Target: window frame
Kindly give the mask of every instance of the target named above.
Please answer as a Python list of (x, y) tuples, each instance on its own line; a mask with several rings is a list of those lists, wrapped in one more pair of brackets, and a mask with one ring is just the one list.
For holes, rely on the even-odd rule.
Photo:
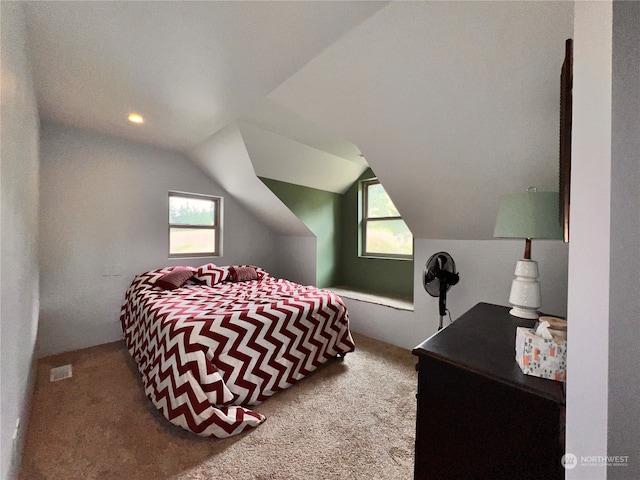
[(368, 188), (373, 185), (380, 185), (384, 188), (378, 179), (376, 177), (367, 179), (360, 181), (359, 195), (361, 203), (359, 232), (360, 236), (359, 257), (372, 258), (406, 260), (413, 260), (414, 254), (414, 239), (412, 234), (411, 250), (411, 254), (389, 253), (373, 252), (367, 251), (367, 226), (370, 221), (394, 221), (401, 220), (406, 224), (401, 215), (380, 217), (368, 217)]
[[(223, 197), (209, 195), (175, 191), (168, 191), (167, 213), (168, 229), (168, 258), (172, 259), (181, 258), (217, 257), (222, 255), (222, 249)], [(214, 205), (214, 221), (213, 225), (184, 224), (175, 224), (171, 223), (171, 197), (211, 201)], [(171, 229), (196, 229), (213, 230), (215, 243), (213, 251), (186, 253), (171, 253)]]

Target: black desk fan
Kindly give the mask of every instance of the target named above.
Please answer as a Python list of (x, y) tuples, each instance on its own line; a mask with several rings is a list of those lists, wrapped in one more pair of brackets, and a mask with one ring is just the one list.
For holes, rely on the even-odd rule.
[(448, 290), (459, 281), (459, 275), (456, 271), (455, 263), (449, 253), (445, 252), (438, 252), (430, 257), (425, 266), (423, 276), (423, 285), (428, 294), (434, 297), (439, 297), (439, 312), (440, 318), (438, 331), (443, 328), (443, 319), (447, 312), (446, 303), (446, 295)]

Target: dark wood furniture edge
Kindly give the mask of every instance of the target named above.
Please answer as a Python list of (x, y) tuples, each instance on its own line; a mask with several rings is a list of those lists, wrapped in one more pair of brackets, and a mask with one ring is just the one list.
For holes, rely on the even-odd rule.
[[(559, 382), (553, 380), (521, 374), (525, 383), (520, 383), (507, 378), (491, 374), (468, 363), (456, 361), (444, 355), (421, 348), (420, 347), (444, 330), (444, 329), (429, 337), (411, 351), (415, 355), (421, 354), (469, 371), (494, 381), (500, 382), (522, 390), (559, 403), (565, 404), (565, 394), (563, 385)], [(560, 391), (555, 395), (538, 388), (534, 385), (530, 385), (525, 382), (531, 382), (545, 384), (553, 389), (555, 384)], [(514, 323), (514, 337), (515, 335), (515, 326), (528, 326), (532, 327), (536, 322), (511, 316)], [(507, 308), (505, 306), (484, 302), (480, 302), (469, 310), (470, 311), (479, 305), (486, 305)], [(516, 325), (516, 323), (528, 323), (528, 325)], [(515, 349), (513, 355), (513, 362), (517, 363), (515, 359)], [(459, 318), (464, 318), (465, 314)]]

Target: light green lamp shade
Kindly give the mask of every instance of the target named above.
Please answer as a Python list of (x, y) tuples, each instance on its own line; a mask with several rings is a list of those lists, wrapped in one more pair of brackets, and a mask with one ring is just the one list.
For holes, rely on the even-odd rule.
[(554, 239), (563, 239), (563, 233), (559, 219), (559, 192), (526, 192), (506, 195), (500, 197), (497, 217), (493, 236), (505, 238)]

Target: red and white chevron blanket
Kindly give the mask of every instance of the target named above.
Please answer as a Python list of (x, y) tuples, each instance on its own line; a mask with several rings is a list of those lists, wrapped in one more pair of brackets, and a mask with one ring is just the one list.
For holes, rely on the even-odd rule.
[(275, 278), (264, 272), (261, 279), (234, 283), (223, 281), (211, 287), (189, 281), (179, 289), (165, 290), (155, 285), (155, 281), (176, 267), (167, 267), (138, 275), (127, 291), (121, 313), (121, 323), (129, 352), (138, 365), (147, 396), (170, 422), (200, 435), (222, 438), (237, 434), (264, 421), (264, 416), (245, 407), (256, 405), (277, 392), (291, 386), (337, 355), (354, 351), (354, 344), (349, 329), (346, 307), (340, 298), (332, 292)]

